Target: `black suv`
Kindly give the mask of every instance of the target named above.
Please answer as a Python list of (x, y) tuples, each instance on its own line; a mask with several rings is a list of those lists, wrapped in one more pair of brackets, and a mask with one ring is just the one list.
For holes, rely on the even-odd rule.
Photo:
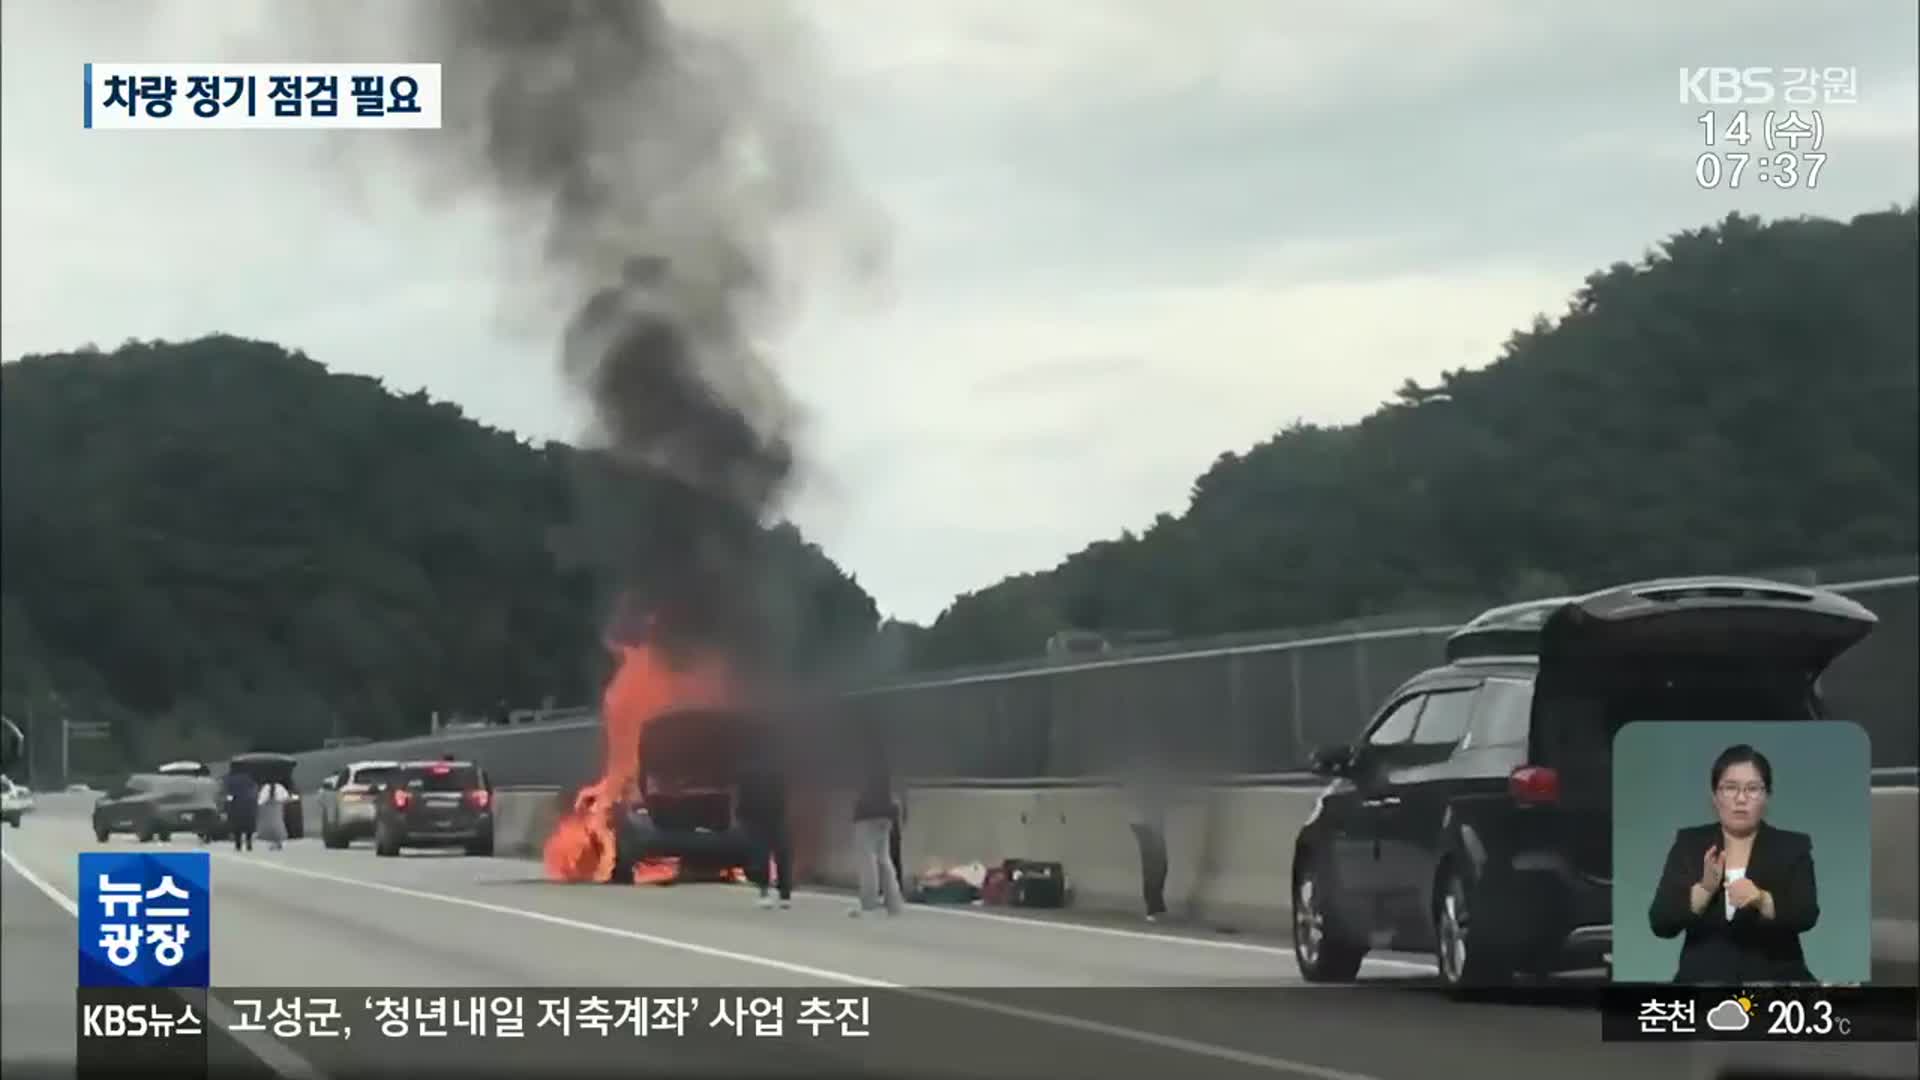
[(468, 855), (491, 856), (494, 850), (493, 793), (487, 777), (477, 765), (467, 761), (443, 760), (402, 763), (391, 776), (375, 784), (374, 847), (378, 856), (397, 856), (403, 847), (463, 847)]
[(207, 778), (154, 773), (129, 775), (99, 798), (92, 810), (92, 827), (97, 840), (105, 844), (115, 832), (133, 833), (142, 843), (156, 839), (166, 843), (175, 831), (194, 834), (206, 841), (225, 836), (226, 826), (217, 782)]
[(615, 807), (616, 857), (610, 882), (630, 883), (635, 865), (642, 859), (675, 858), (690, 872), (724, 872), (746, 867), (752, 856), (752, 840), (736, 818), (738, 776), (755, 739), (765, 736), (758, 720), (742, 710), (699, 708), (667, 712), (649, 721), (644, 731), (640, 781), (641, 800)]
[(1589, 595), (1517, 604), (1485, 612), (1448, 639), (1445, 664), (1421, 673), (1395, 691), (1353, 744), (1315, 751), (1313, 771), (1334, 778), (1295, 843), (1292, 868), (1294, 948), (1300, 972), (1312, 982), (1352, 980), (1370, 948), (1435, 952), (1442, 982), (1455, 987), (1501, 984), (1518, 972), (1538, 974), (1607, 964), (1611, 949), (1611, 737), (1629, 721), (1799, 721), (1825, 718), (1816, 680), (1832, 660), (1869, 634), (1877, 618), (1863, 606), (1832, 592), (1748, 579), (1689, 577), (1626, 585)]

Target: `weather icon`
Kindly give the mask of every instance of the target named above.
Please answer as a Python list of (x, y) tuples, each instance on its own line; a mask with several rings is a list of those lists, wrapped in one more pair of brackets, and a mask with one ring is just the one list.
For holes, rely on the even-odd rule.
[(1707, 1015), (1706, 1020), (1709, 1029), (1718, 1032), (1741, 1032), (1749, 1026), (1752, 1001), (1743, 994), (1741, 997), (1727, 999), (1712, 1008)]

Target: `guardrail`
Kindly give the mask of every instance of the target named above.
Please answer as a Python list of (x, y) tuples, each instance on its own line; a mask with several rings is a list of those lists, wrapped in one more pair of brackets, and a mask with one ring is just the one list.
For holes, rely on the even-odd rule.
[[(1127, 781), (1115, 776), (1084, 776), (1080, 777), (1026, 777), (1004, 778), (980, 777), (931, 777), (902, 779), (902, 786), (909, 788), (950, 789), (1073, 789), (1123, 786)], [(1200, 778), (1194, 782), (1206, 787), (1320, 787), (1329, 783), (1328, 778), (1306, 771), (1289, 771), (1277, 773), (1224, 775)], [(1871, 770), (1871, 785), (1876, 790), (1893, 790), (1920, 786), (1920, 767), (1888, 767)]]
[[(1087, 786), (1118, 766), (1105, 752), (1122, 736), (1147, 724), (1188, 745), (1169, 756), (1217, 775), (1235, 772), (1234, 786), (1300, 782), (1308, 748), (1350, 738), (1358, 723), (1402, 680), (1439, 660), (1443, 643), (1458, 623), (1283, 638), (1145, 655), (1078, 658), (1001, 673), (950, 673), (854, 692), (849, 709), (887, 731), (900, 773), (943, 786)], [(1916, 765), (1914, 640), (1920, 575), (1905, 574), (1823, 585), (1841, 593), (1873, 593), (1867, 604), (1883, 617), (1880, 629), (1838, 661), (1825, 686), (1837, 715), (1860, 720), (1874, 738), (1876, 765), (1906, 769)], [(422, 735), (340, 751), (317, 751), (301, 756), (308, 767), (330, 769), (352, 757), (457, 753), (474, 756), (503, 781), (572, 781), (576, 772), (593, 768), (600, 752), (594, 709), (550, 713), (548, 720)]]
[[(1328, 646), (1393, 641), (1451, 634), (1483, 608), (1464, 606), (1444, 612), (1398, 613), (1347, 620), (1311, 627), (1261, 631), (1173, 641), (1112, 651), (1092, 657), (1031, 658), (999, 664), (967, 666), (913, 675), (848, 691), (846, 697), (861, 698), (1020, 679), (1042, 678), (1111, 668), (1231, 657)], [(1920, 573), (1905, 573), (1823, 582), (1821, 568), (1776, 569), (1753, 577), (1808, 585), (1843, 594), (1920, 585)], [(543, 715), (526, 720), (514, 719), (509, 726), (577, 723), (595, 718), (597, 711), (592, 705), (544, 711)], [(1848, 566), (1914, 565), (1915, 559), (1892, 559)]]

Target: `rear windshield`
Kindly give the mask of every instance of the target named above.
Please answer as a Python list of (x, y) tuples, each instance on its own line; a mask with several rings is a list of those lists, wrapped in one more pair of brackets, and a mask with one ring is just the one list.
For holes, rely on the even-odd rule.
[(407, 786), (423, 791), (465, 791), (482, 786), (478, 769), (470, 765), (436, 766), (406, 767), (403, 772)]
[(151, 781), (148, 789), (156, 792), (159, 799), (169, 803), (203, 801), (210, 802), (214, 800), (214, 793), (217, 788), (217, 782), (204, 778), (189, 776), (159, 776)]
[(350, 776), (350, 783), (364, 785), (371, 785), (390, 782), (399, 770), (395, 767), (372, 767), (357, 769)]

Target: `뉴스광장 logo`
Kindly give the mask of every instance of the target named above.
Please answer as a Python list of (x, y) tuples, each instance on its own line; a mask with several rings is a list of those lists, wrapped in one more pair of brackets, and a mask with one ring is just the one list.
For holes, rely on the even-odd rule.
[(84, 853), (79, 855), (80, 896), (79, 900), (78, 985), (82, 987), (208, 987), (210, 972), (210, 858), (206, 852)]

